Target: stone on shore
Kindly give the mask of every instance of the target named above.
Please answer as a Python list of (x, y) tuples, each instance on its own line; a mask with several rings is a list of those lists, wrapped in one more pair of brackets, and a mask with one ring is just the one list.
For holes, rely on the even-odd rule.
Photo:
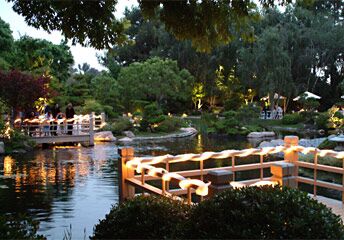
[(131, 142), (134, 140), (128, 137), (125, 137), (118, 140), (121, 142)]
[(130, 138), (134, 138), (135, 136), (135, 134), (131, 131), (124, 131), (123, 133), (126, 137)]
[(252, 132), (248, 134), (247, 137), (250, 138), (260, 138), (271, 137), (275, 137), (275, 133), (273, 132)]
[(112, 142), (116, 141), (116, 137), (114, 137), (111, 131), (101, 131), (103, 132), (99, 132), (95, 133), (94, 138), (95, 141), (104, 142)]
[(4, 142), (0, 142), (0, 154), (4, 154), (5, 153), (5, 149)]

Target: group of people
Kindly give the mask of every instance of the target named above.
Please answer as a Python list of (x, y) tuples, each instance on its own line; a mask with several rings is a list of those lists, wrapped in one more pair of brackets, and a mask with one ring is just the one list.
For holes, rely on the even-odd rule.
[[(58, 120), (66, 119), (67, 125), (67, 132), (65, 132), (69, 135), (73, 135), (73, 126), (74, 120), (71, 120), (74, 118), (75, 112), (73, 107), (71, 103), (68, 104), (65, 110), (65, 113), (62, 112), (60, 107), (58, 103), (57, 103), (52, 107), (47, 104), (44, 105), (44, 109), (43, 111), (44, 115), (44, 119), (43, 132), (45, 136), (50, 136), (48, 135), (57, 136), (58, 134), (58, 128), (59, 126), (62, 131), (64, 128), (64, 123), (59, 123), (60, 121)], [(35, 119), (38, 119), (38, 115), (35, 112), (31, 111), (28, 117), (29, 122), (30, 120), (29, 135), (31, 135), (32, 136), (34, 132), (37, 127), (33, 126), (32, 123), (35, 122)]]
[(279, 119), (283, 118), (283, 110), (280, 106), (276, 104), (271, 112), (270, 105), (269, 106), (268, 102), (264, 102), (264, 105), (262, 110), (263, 114), (263, 118), (266, 119)]
[(49, 132), (53, 135), (57, 136), (57, 132), (58, 122), (59, 119), (67, 119), (68, 124), (67, 127), (67, 133), (68, 135), (72, 135), (73, 130), (73, 126), (72, 125), (74, 121), (68, 121), (68, 119), (73, 119), (75, 114), (74, 108), (73, 107), (71, 103), (68, 104), (65, 110), (65, 113), (62, 112), (58, 103), (57, 103), (52, 107), (50, 107), (47, 103), (44, 107), (45, 120), (47, 120), (47, 122), (50, 122), (50, 127), (49, 125), (44, 127), (44, 130), (45, 134), (49, 135)]

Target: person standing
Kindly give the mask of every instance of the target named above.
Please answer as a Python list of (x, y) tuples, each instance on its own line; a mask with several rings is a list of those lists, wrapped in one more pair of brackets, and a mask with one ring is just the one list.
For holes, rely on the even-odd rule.
[[(67, 106), (65, 116), (66, 114), (67, 124), (68, 124), (67, 129), (68, 129), (67, 133), (68, 135), (72, 135), (73, 130), (73, 126), (74, 120), (70, 120), (74, 118), (75, 112), (73, 107), (71, 103), (70, 102)], [(70, 121), (68, 121), (69, 119)]]
[(54, 119), (53, 123), (52, 121), (52, 125), (51, 129), (52, 135), (57, 136), (57, 126), (58, 122), (57, 120), (57, 116), (61, 111), (58, 103), (56, 103), (52, 109), (52, 115)]

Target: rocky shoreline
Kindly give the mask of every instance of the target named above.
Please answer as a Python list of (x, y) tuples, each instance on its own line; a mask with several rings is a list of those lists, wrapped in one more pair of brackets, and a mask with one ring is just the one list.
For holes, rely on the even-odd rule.
[(141, 136), (135, 136), (130, 130), (122, 133), (126, 136), (118, 139), (114, 136), (113, 136), (112, 132), (109, 131), (99, 132), (95, 134), (95, 141), (104, 142), (117, 142), (126, 143), (134, 141), (160, 140), (169, 139), (180, 138), (189, 137), (197, 134), (198, 132), (195, 128), (190, 127), (186, 128), (181, 128), (180, 131), (182, 132), (168, 134), (161, 136), (145, 136), (139, 137)]

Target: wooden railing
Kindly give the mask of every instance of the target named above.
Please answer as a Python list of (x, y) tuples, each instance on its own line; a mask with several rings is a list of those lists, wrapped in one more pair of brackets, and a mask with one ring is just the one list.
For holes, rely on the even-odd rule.
[[(200, 154), (184, 154), (175, 156), (169, 155), (154, 157), (134, 157), (134, 148), (123, 148), (119, 149), (120, 158), (119, 165), (120, 201), (134, 196), (137, 189), (141, 192), (145, 192), (173, 197), (178, 197), (186, 194), (188, 204), (192, 202), (192, 194), (199, 195), (198, 200), (211, 196), (226, 188), (246, 186), (248, 185), (277, 184), (297, 188), (299, 183), (303, 183), (313, 185), (313, 194), (317, 196), (317, 188), (320, 187), (337, 190), (342, 192), (342, 199), (344, 203), (344, 162), (342, 167), (335, 167), (318, 163), (318, 157), (330, 156), (343, 162), (344, 156), (344, 152), (338, 152), (330, 150), (322, 150), (315, 148), (306, 148), (298, 145), (298, 137), (294, 136), (286, 136), (284, 140), (284, 146), (260, 148), (255, 148), (240, 150), (227, 150), (220, 152), (207, 152)], [(343, 179), (342, 184), (330, 182), (322, 181), (317, 178), (319, 171), (341, 174)], [(198, 162), (199, 169), (179, 171), (171, 171), (171, 164), (179, 164), (187, 162)], [(242, 181), (237, 181), (236, 176), (238, 172), (248, 171), (249, 170), (255, 170), (259, 171), (259, 178)], [(221, 161), (226, 161), (228, 166), (213, 168), (204, 168), (204, 162), (211, 159), (221, 159)], [(241, 164), (246, 159), (242, 159), (238, 165), (236, 159), (243, 158), (254, 155), (259, 156), (259, 161), (254, 163)], [(278, 153), (284, 153), (284, 160), (265, 161), (265, 156)], [(299, 168), (313, 169), (313, 178), (308, 178), (300, 175)], [(314, 162), (305, 162), (299, 160), (299, 154), (313, 154), (314, 158)], [(271, 169), (269, 174), (264, 174), (264, 169)]]
[(60, 136), (63, 135), (79, 135), (88, 134), (92, 131), (99, 129), (105, 125), (105, 114), (96, 115), (93, 113), (85, 115), (74, 115), (74, 118), (70, 119), (63, 118), (61, 119), (56, 119), (46, 120), (43, 116), (33, 119), (23, 119), (25, 120), (17, 119), (15, 122), (15, 126), (21, 128), (23, 133), (29, 136), (34, 137)]

